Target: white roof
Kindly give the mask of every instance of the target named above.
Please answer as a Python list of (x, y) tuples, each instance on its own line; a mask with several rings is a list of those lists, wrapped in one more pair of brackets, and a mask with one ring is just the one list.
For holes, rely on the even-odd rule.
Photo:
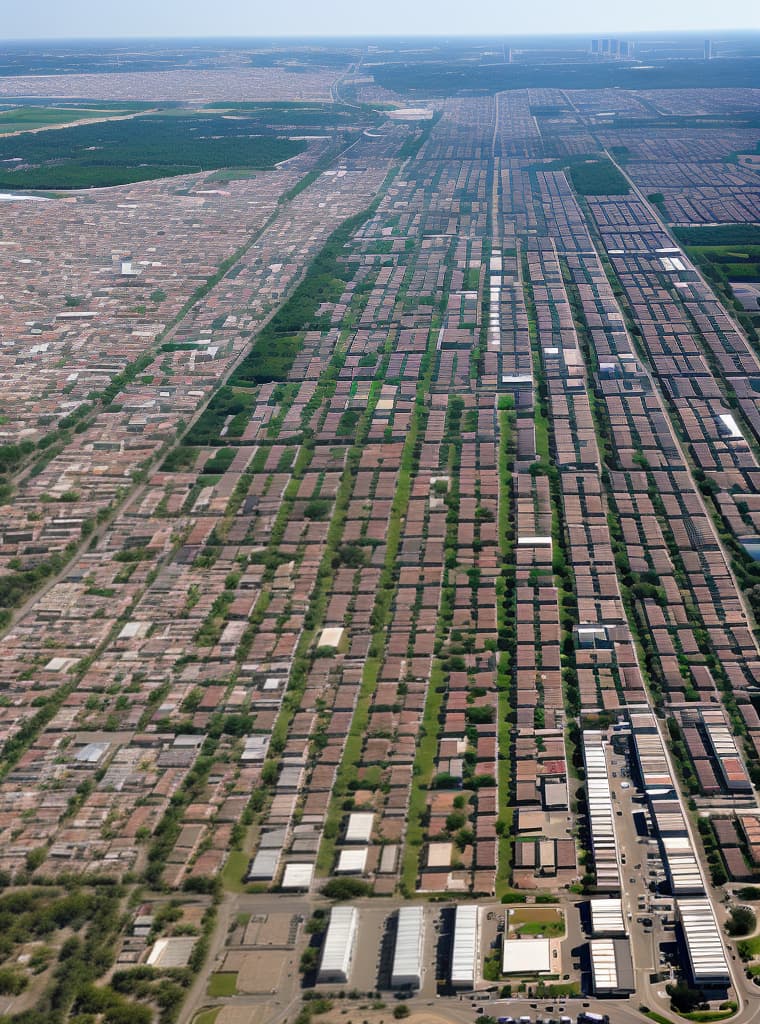
[(347, 980), (349, 975), (358, 922), (358, 912), (355, 907), (345, 906), (339, 906), (332, 909), (329, 923), (325, 938), (319, 975), (341, 975)]
[(549, 973), (551, 969), (550, 939), (529, 938), (503, 941), (503, 974), (521, 974)]
[(416, 987), (420, 987), (422, 975), (423, 931), (424, 927), (423, 916), (423, 908), (419, 906), (404, 906), (399, 911), (391, 981), (393, 987), (410, 985)]
[(621, 899), (591, 899), (589, 903), (591, 916), (592, 934), (597, 935), (609, 934), (614, 935), (618, 934), (624, 935), (626, 931)]
[(361, 874), (365, 871), (368, 854), (368, 847), (361, 847), (354, 849), (346, 849), (341, 851), (336, 870), (336, 874)]
[(718, 418), (726, 429), (731, 437), (735, 439), (743, 439), (743, 435), (739, 429), (735, 419), (731, 414), (720, 414)]
[(290, 863), (285, 866), (281, 887), (284, 889), (307, 889), (310, 887), (314, 871), (314, 863)]
[(374, 813), (370, 812), (353, 812), (349, 816), (345, 837), (346, 842), (368, 843), (371, 838), (374, 819)]
[(320, 647), (338, 647), (343, 637), (345, 631), (343, 627), (328, 627), (323, 629), (320, 635), (317, 646)]
[(589, 944), (591, 959), (593, 986), (595, 992), (606, 991), (614, 991), (618, 989), (618, 978), (614, 942), (611, 938), (600, 938), (593, 941)]
[(678, 899), (677, 904), (694, 981), (698, 983), (720, 978), (731, 978), (725, 953), (722, 935), (718, 926), (710, 900), (705, 897), (688, 900)]
[(149, 955), (147, 962), (148, 966), (171, 967), (183, 967), (187, 965), (195, 943), (195, 937), (170, 937), (157, 939)]
[(467, 905), (463, 904), (456, 907), (456, 912), (451, 974), (451, 983), (457, 985), (474, 984), (475, 978), (475, 964), (477, 956), (478, 930), (478, 907), (474, 905)]

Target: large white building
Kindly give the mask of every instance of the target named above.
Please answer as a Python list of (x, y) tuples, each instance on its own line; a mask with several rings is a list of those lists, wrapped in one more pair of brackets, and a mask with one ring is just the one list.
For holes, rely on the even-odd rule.
[(724, 986), (730, 983), (730, 971), (726, 956), (723, 938), (710, 901), (707, 897), (677, 900), (677, 909), (683, 933), (693, 981), (696, 987)]
[(355, 907), (339, 906), (332, 909), (323, 947), (322, 957), (317, 979), (319, 982), (348, 983), (358, 927), (358, 911)]
[(392, 969), (391, 982), (392, 988), (420, 988), (422, 983), (424, 934), (423, 908), (419, 906), (406, 906), (399, 909), (396, 939)]
[(472, 988), (476, 980), (476, 966), (478, 955), (478, 940), (479, 922), (477, 905), (467, 904), (459, 904), (456, 910), (454, 937), (451, 970), (451, 984), (455, 987)]

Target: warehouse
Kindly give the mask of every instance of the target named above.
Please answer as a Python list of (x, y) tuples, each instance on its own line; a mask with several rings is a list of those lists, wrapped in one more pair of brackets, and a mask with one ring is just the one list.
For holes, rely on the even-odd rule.
[(349, 815), (345, 836), (345, 843), (352, 843), (368, 844), (371, 840), (374, 817), (374, 814), (370, 812), (354, 812)]
[(650, 812), (655, 828), (655, 833), (662, 837), (688, 837), (688, 831), (679, 800), (661, 800), (657, 799), (650, 802)]
[(704, 893), (704, 880), (689, 837), (665, 836), (660, 839), (664, 862), (672, 894), (676, 896), (681, 895), (699, 895)]
[(551, 945), (549, 939), (541, 938), (528, 938), (522, 939), (503, 940), (502, 973), (519, 975), (547, 974), (551, 972)]
[(648, 796), (675, 796), (675, 790), (664, 747), (657, 726), (655, 717), (651, 713), (631, 714), (631, 725), (638, 768), (642, 787)]
[(391, 988), (420, 989), (422, 982), (422, 965), (424, 938), (423, 908), (419, 906), (405, 906), (400, 909), (398, 915), (397, 930), (391, 978)]
[(314, 872), (314, 863), (288, 863), (285, 867), (281, 884), (281, 888), (285, 891), (305, 891), (310, 888)]
[(590, 917), (590, 928), (592, 937), (622, 937), (627, 935), (621, 899), (591, 899), (588, 904)]
[(281, 854), (281, 850), (272, 848), (261, 848), (257, 853), (250, 864), (248, 872), (246, 876), (246, 881), (272, 881), (276, 875), (279, 865)]
[(338, 874), (362, 874), (365, 872), (368, 854), (369, 852), (367, 847), (361, 848), (347, 849), (340, 852), (338, 863), (334, 873)]
[(729, 792), (744, 793), (751, 793), (752, 786), (734, 737), (731, 732), (721, 710), (704, 709), (701, 715), (705, 734), (714, 754), (716, 763), (725, 787)]
[(476, 979), (476, 964), (478, 956), (478, 932), (479, 928), (478, 907), (474, 905), (458, 905), (456, 911), (451, 970), (451, 984), (455, 987), (473, 987)]
[(589, 944), (593, 991), (596, 996), (625, 995), (635, 991), (635, 981), (629, 944), (626, 939), (600, 938), (592, 940)]
[(620, 891), (621, 885), (612, 801), (607, 768), (604, 737), (599, 731), (587, 730), (583, 734), (583, 749), (588, 799), (588, 814), (597, 884), (598, 890), (614, 892)]
[(696, 899), (678, 900), (676, 906), (694, 987), (724, 986), (730, 984), (730, 973), (725, 953), (723, 939), (710, 900), (705, 897)]
[(358, 912), (355, 907), (339, 906), (332, 909), (324, 943), (321, 962), (317, 980), (321, 982), (346, 984), (349, 979), (358, 925)]

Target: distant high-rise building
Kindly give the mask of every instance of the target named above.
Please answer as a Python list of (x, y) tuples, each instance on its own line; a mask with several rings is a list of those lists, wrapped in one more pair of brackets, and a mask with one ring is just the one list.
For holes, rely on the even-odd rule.
[(708, 39), (704, 41), (704, 60), (711, 60), (713, 57), (713, 49), (712, 40)]
[(629, 41), (625, 40), (621, 40), (619, 43), (619, 56), (622, 58), (626, 58), (630, 56), (630, 45)]
[(607, 38), (601, 40), (601, 52), (604, 54), (609, 54), (610, 50), (610, 46), (611, 40)]
[(600, 41), (597, 37), (597, 39), (591, 39), (591, 54), (598, 54), (600, 47)]

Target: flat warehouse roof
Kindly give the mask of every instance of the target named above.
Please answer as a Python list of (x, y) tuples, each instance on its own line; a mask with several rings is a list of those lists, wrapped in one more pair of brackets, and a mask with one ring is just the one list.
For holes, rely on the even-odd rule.
[(503, 974), (534, 974), (549, 973), (551, 969), (551, 962), (550, 939), (545, 939), (533, 938), (529, 939), (505, 940), (503, 946)]
[(478, 907), (471, 905), (459, 905), (456, 910), (454, 940), (452, 957), (451, 980), (452, 984), (470, 984), (475, 982), (475, 963), (477, 955), (478, 929)]
[(422, 972), (423, 932), (423, 907), (403, 907), (399, 910), (391, 980), (393, 985), (421, 985)]
[(358, 923), (358, 912), (355, 907), (345, 906), (339, 906), (332, 909), (323, 949), (322, 959), (319, 972), (320, 976), (342, 976), (347, 980), (350, 970), (351, 961)]

